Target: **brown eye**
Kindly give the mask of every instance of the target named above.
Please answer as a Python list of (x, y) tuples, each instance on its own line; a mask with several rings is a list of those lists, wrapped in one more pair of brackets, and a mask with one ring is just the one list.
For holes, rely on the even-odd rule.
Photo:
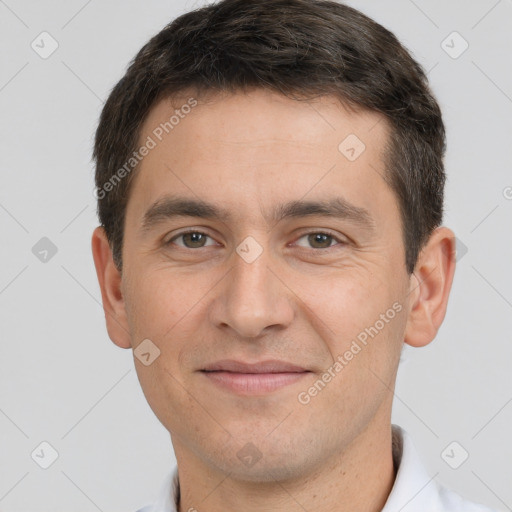
[[(211, 243), (207, 244), (207, 239), (212, 239), (207, 235), (197, 231), (189, 231), (191, 232), (182, 233), (176, 236), (169, 240), (168, 244), (174, 243), (180, 247), (191, 248), (200, 248), (204, 247), (208, 245), (214, 245)], [(181, 243), (177, 242), (181, 239)]]
[(322, 233), (317, 233), (313, 234), (308, 234), (308, 241), (312, 247), (317, 248), (326, 248), (330, 246), (333, 240), (332, 236)]
[(206, 237), (204, 234), (196, 232), (192, 233), (187, 233), (183, 235), (183, 240), (185, 245), (188, 247), (196, 248), (197, 247), (203, 247), (205, 243)]
[[(297, 242), (298, 246), (316, 249), (326, 249), (331, 247), (337, 243), (342, 244), (344, 243), (333, 235), (323, 232), (314, 232), (312, 233), (306, 234), (300, 237)], [(306, 243), (301, 243), (299, 242), (304, 239), (306, 239)]]

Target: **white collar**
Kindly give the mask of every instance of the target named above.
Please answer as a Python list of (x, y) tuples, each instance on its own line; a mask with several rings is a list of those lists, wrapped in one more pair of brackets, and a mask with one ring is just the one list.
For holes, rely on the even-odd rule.
[[(429, 476), (419, 457), (410, 435), (399, 426), (392, 424), (392, 440), (393, 458), (395, 465), (398, 469), (394, 484), (384, 507), (381, 512), (498, 512), (484, 506), (465, 500), (456, 493), (445, 488), (436, 482), (433, 477)], [(165, 479), (159, 491), (157, 499), (153, 505), (149, 505), (136, 512), (177, 512), (176, 504), (179, 494), (178, 470), (176, 465)]]

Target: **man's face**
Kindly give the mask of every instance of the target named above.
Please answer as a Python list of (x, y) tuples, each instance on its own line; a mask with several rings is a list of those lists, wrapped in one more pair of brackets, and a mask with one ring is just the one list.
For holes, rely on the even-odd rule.
[[(303, 103), (261, 89), (247, 94), (224, 95), (197, 105), (159, 141), (153, 130), (170, 119), (182, 101), (164, 101), (155, 106), (143, 126), (140, 144), (150, 136), (157, 144), (143, 159), (133, 183), (126, 214), (123, 253), (122, 289), (133, 349), (148, 338), (161, 352), (148, 367), (135, 358), (138, 375), (147, 400), (172, 437), (177, 457), (185, 456), (244, 479), (264, 481), (320, 467), (333, 456), (338, 456), (361, 432), (389, 425), (392, 393), (405, 328), (410, 281), (406, 271), (401, 222), (396, 197), (382, 177), (385, 173), (382, 153), (388, 134), (386, 122), (376, 113), (347, 111), (332, 97)], [(304, 369), (300, 373), (250, 375), (224, 371), (203, 371), (223, 359), (252, 364), (276, 359)], [(222, 212), (221, 218), (205, 214), (212, 211), (189, 211), (189, 215), (169, 215), (177, 209), (165, 203), (177, 199), (207, 203)], [(322, 203), (332, 214), (311, 207), (307, 210), (302, 203)], [(322, 386), (317, 383), (330, 368), (331, 379)], [(352, 205), (348, 208), (333, 210), (335, 203)]]

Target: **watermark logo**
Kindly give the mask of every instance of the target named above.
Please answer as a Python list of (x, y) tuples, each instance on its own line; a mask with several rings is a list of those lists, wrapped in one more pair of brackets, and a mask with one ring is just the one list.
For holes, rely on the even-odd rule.
[(239, 256), (247, 263), (252, 263), (262, 254), (263, 250), (262, 246), (251, 236), (248, 236), (237, 246), (236, 251)]
[(32, 248), (32, 252), (42, 263), (46, 263), (50, 261), (55, 255), (58, 251), (57, 247), (48, 237), (42, 237)]
[(469, 45), (462, 35), (456, 31), (452, 31), (441, 43), (441, 48), (453, 59), (457, 59), (468, 49)]
[(455, 249), (456, 255), (455, 253), (456, 258), (456, 262), (457, 262), (468, 252), (468, 248), (459, 238), (455, 237), (456, 246)]
[(148, 366), (152, 364), (160, 355), (160, 350), (156, 344), (149, 339), (144, 339), (134, 350), (134, 354), (137, 358), (143, 365)]
[(350, 134), (339, 144), (338, 149), (349, 161), (353, 162), (365, 151), (366, 147), (362, 140), (354, 134)]
[(249, 442), (244, 445), (244, 447), (237, 452), (237, 456), (241, 462), (249, 468), (253, 466), (263, 457), (260, 451), (253, 443)]
[(42, 31), (31, 43), (31, 48), (43, 59), (47, 59), (58, 49), (59, 45), (56, 39), (52, 35), (45, 31)]
[(59, 455), (56, 449), (47, 441), (43, 441), (32, 451), (31, 456), (34, 461), (43, 469), (47, 469), (58, 459)]
[(469, 454), (465, 448), (461, 444), (456, 441), (452, 441), (441, 453), (441, 458), (453, 469), (457, 469), (469, 458)]

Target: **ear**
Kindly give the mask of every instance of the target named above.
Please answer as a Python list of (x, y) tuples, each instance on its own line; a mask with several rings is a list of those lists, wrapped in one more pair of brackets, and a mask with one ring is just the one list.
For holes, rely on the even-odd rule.
[(410, 306), (405, 333), (404, 342), (415, 347), (421, 347), (426, 345), (434, 339), (444, 319), (455, 270), (455, 236), (452, 230), (445, 227), (438, 227), (432, 234), (428, 242), (420, 253), (414, 272), (411, 276), (409, 289), (410, 299)]
[(121, 274), (116, 267), (114, 263), (112, 253), (103, 227), (97, 227), (94, 231), (92, 237), (92, 251), (98, 279), (101, 291), (103, 306), (108, 334), (111, 340), (117, 345), (122, 348), (131, 348), (131, 342), (124, 299), (121, 290)]

